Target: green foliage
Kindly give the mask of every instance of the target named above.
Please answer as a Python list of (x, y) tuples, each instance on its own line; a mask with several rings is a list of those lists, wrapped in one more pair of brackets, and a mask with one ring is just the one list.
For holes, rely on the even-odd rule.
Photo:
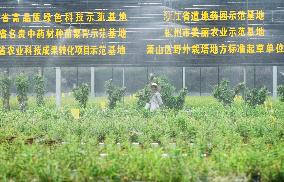
[(9, 111), (10, 109), (10, 104), (11, 88), (11, 80), (7, 74), (4, 74), (0, 79), (0, 91), (3, 105), (3, 109), (6, 111)]
[(153, 80), (153, 82), (157, 83), (159, 86), (160, 88), (161, 86), (161, 90), (160, 92), (165, 106), (168, 107), (170, 107), (175, 104), (171, 103), (174, 99), (173, 98), (174, 95), (176, 90), (174, 86), (171, 84), (170, 84), (169, 80), (164, 77), (155, 77)]
[(105, 85), (107, 96), (108, 94), (108, 101), (109, 101), (108, 105), (110, 109), (114, 109), (116, 107), (117, 103), (117, 102), (121, 101), (124, 95), (125, 95), (126, 89), (127, 88), (122, 87), (118, 87), (114, 85), (112, 79), (111, 79), (107, 81), (106, 81)]
[[(179, 91), (178, 95), (176, 97), (175, 94), (176, 90), (174, 86), (170, 84), (170, 82), (164, 77), (154, 77), (154, 75), (151, 79), (151, 81), (157, 83), (161, 89), (160, 93), (165, 107), (171, 109), (179, 110), (183, 108), (185, 102), (185, 98), (187, 94), (187, 89), (185, 88)], [(144, 107), (147, 102), (148, 104), (151, 98), (151, 88), (150, 84), (147, 84), (143, 89), (137, 92), (136, 96), (138, 99), (137, 105), (140, 107)]]
[(183, 109), (183, 107), (185, 103), (185, 98), (187, 94), (188, 93), (187, 88), (182, 88), (184, 89), (180, 90), (177, 96), (173, 96), (167, 97), (165, 99), (165, 104), (167, 108), (172, 109), (179, 110)]
[(19, 103), (19, 107), (22, 112), (25, 112), (27, 107), (28, 95), (27, 97), (29, 85), (28, 78), (25, 74), (21, 73), (16, 77), (15, 82), (17, 93), (17, 99)]
[[(14, 109), (10, 112), (0, 112), (0, 181), (63, 181), (178, 181), (182, 182), (201, 181), (252, 181), (260, 178), (262, 182), (277, 181), (284, 181), (284, 166), (281, 160), (284, 159), (284, 143), (283, 139), (284, 131), (283, 115), (284, 105), (278, 102), (273, 102), (274, 113), (267, 112), (264, 107), (247, 107), (243, 104), (233, 104), (228, 108), (220, 107), (216, 100), (210, 97), (192, 97), (184, 104), (192, 109), (190, 113), (186, 110), (182, 110), (177, 113), (171, 110), (164, 110), (154, 113), (137, 111), (134, 105), (127, 105), (131, 98), (125, 97), (126, 105), (118, 105), (115, 109), (103, 111), (94, 107), (89, 107), (84, 110), (85, 114), (78, 120), (73, 120), (69, 113), (70, 105), (73, 105), (73, 99), (64, 98), (65, 105), (60, 109), (54, 109), (54, 100), (46, 100), (45, 107), (35, 107), (31, 105), (24, 114)], [(95, 100), (92, 105), (99, 104), (100, 100)], [(140, 145), (134, 145), (130, 142), (138, 142)], [(151, 143), (158, 143), (154, 147)], [(104, 142), (103, 146), (98, 142)]]
[(257, 105), (261, 105), (264, 104), (264, 103), (266, 99), (268, 94), (268, 92), (267, 88), (263, 87), (259, 89), (255, 88), (251, 89), (246, 89), (246, 94), (245, 101), (249, 106), (256, 107)]
[(243, 97), (246, 104), (252, 107), (257, 107), (255, 106), (260, 105), (264, 104), (268, 94), (268, 90), (264, 87), (263, 87), (259, 89), (255, 88), (251, 89), (245, 87), (244, 83), (240, 83), (232, 89), (229, 88), (229, 81), (225, 80), (220, 83), (221, 84), (214, 87), (213, 94), (214, 98), (215, 98), (225, 106), (232, 106), (230, 105), (234, 102), (234, 98), (238, 95), (241, 94)]
[(283, 102), (284, 102), (284, 85), (280, 85), (277, 90), (278, 92), (279, 98), (280, 96), (280, 101)]
[(79, 102), (80, 106), (80, 107), (85, 108), (86, 108), (88, 99), (89, 97), (90, 88), (89, 87), (87, 84), (82, 84), (82, 85), (77, 87), (73, 89), (73, 95), (76, 101)]
[(244, 97), (245, 97), (246, 87), (244, 82), (240, 82), (242, 83), (238, 83), (235, 87), (234, 89), (235, 95), (240, 95)]
[(225, 106), (230, 106), (233, 102), (236, 95), (240, 94), (240, 93), (244, 88), (244, 84), (242, 83), (238, 84), (234, 89), (230, 89), (229, 85), (229, 81), (225, 80), (224, 80), (218, 85), (216, 85), (213, 91), (213, 94), (214, 98), (215, 98)]
[(143, 89), (139, 90), (136, 94), (136, 96), (138, 99), (137, 103), (138, 107), (143, 108), (146, 104), (147, 103), (151, 102), (150, 101), (151, 93), (151, 89), (149, 85), (146, 85)]
[(46, 103), (44, 103), (45, 85), (43, 76), (40, 75), (36, 75), (34, 79), (35, 83), (35, 86), (34, 90), (36, 94), (36, 100), (37, 106), (42, 106)]

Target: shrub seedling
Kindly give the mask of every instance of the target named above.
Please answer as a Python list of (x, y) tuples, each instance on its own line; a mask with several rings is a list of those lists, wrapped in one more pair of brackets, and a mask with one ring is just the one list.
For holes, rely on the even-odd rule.
[(111, 79), (107, 81), (106, 80), (105, 89), (106, 87), (106, 92), (108, 96), (109, 105), (108, 105), (110, 109), (114, 109), (116, 107), (117, 103), (117, 102), (121, 101), (123, 96), (125, 95), (126, 89), (125, 87), (118, 87), (114, 85), (112, 79)]
[(5, 111), (9, 111), (10, 109), (10, 104), (11, 88), (11, 80), (7, 74), (4, 74), (0, 79), (0, 91), (2, 99), (3, 104), (3, 108)]
[(42, 106), (44, 105), (44, 101), (45, 87), (44, 80), (43, 76), (39, 75), (36, 75), (34, 79), (35, 83), (35, 88), (34, 88), (36, 95), (36, 100), (37, 106)]
[(17, 99), (19, 103), (19, 105), (21, 112), (25, 112), (26, 110), (28, 98), (27, 93), (28, 93), (28, 89), (29, 85), (28, 78), (25, 74), (21, 73), (16, 78), (15, 83), (17, 91)]
[(77, 87), (73, 89), (73, 94), (75, 98), (75, 100), (79, 102), (80, 106), (80, 107), (85, 108), (86, 108), (89, 95), (90, 89), (88, 85), (86, 84), (82, 84), (82, 85)]

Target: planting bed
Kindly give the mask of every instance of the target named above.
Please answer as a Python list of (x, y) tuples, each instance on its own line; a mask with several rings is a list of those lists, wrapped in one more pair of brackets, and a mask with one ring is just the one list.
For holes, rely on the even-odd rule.
[(247, 181), (251, 180), (258, 181), (284, 181), (284, 104), (277, 101), (273, 102), (272, 107), (258, 106), (254, 108), (247, 106), (241, 101), (236, 102), (230, 107), (223, 106), (210, 97), (187, 97), (184, 109), (180, 111), (164, 110), (154, 113), (136, 109), (136, 100), (132, 98), (125, 98), (124, 104), (120, 103), (114, 110), (107, 110), (101, 107), (102, 99), (98, 98), (89, 102), (87, 108), (80, 111), (80, 119), (73, 118), (69, 110), (78, 107), (72, 99), (64, 98), (63, 103), (64, 107), (55, 110), (53, 98), (49, 98), (45, 107), (36, 107), (33, 99), (29, 97), (29, 107), (25, 113), (19, 112), (14, 99), (10, 112), (0, 111), (0, 181)]

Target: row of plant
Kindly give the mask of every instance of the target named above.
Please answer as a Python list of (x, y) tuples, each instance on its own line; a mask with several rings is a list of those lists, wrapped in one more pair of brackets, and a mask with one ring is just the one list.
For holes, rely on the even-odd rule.
[[(268, 96), (268, 91), (266, 87), (256, 88), (251, 89), (247, 87), (246, 87), (244, 83), (240, 83), (237, 85), (232, 89), (229, 86), (229, 81), (224, 80), (218, 85), (216, 85), (213, 91), (213, 96), (220, 102), (225, 106), (231, 106), (234, 101), (236, 97), (240, 96), (244, 100), (246, 104), (252, 107), (256, 107), (256, 106), (264, 104)], [(279, 92), (280, 96), (283, 93)], [(281, 88), (281, 87), (282, 86), (278, 87)]]
[[(15, 78), (14, 82), (17, 92), (17, 99), (19, 103), (19, 108), (22, 112), (26, 111), (27, 107), (28, 95), (29, 84), (29, 80), (27, 76), (25, 74), (21, 73)], [(0, 77), (0, 92), (2, 100), (3, 105), (3, 109), (6, 111), (10, 111), (10, 105), (11, 89), (13, 82), (6, 72), (4, 75)], [(36, 101), (38, 106), (40, 106), (44, 105), (44, 96), (45, 92), (44, 83), (44, 79), (41, 75), (37, 75), (33, 78), (34, 84), (35, 82), (34, 91), (36, 95)]]
[[(64, 181), (249, 181), (284, 181), (284, 122), (284, 103), (273, 101), (273, 109), (261, 106), (266, 99), (268, 94), (266, 89), (248, 89), (242, 83), (231, 89), (228, 82), (224, 81), (215, 87), (213, 94), (216, 99), (209, 97), (185, 97), (187, 91), (183, 89), (178, 93), (164, 77), (152, 77), (149, 82), (157, 82), (161, 87), (161, 94), (165, 104), (164, 108), (157, 112), (151, 113), (142, 109), (151, 97), (150, 84), (146, 84), (144, 89), (140, 90), (135, 97), (125, 97), (125, 88), (115, 86), (111, 79), (106, 84), (106, 90), (108, 97), (108, 109), (104, 111), (97, 107), (100, 103), (99, 99), (89, 100), (89, 86), (84, 84), (75, 88), (73, 94), (75, 99), (83, 109), (81, 117), (75, 120), (70, 113), (70, 107), (73, 103), (70, 98), (66, 98), (67, 102), (61, 109), (54, 109), (49, 98), (45, 99), (44, 107), (32, 106), (22, 112), (15, 110), (8, 112), (0, 111), (0, 181)], [(28, 82), (22, 74), (21, 79), (15, 79), (15, 85), (23, 85)], [(158, 143), (159, 147), (152, 148), (151, 143)], [(139, 146), (131, 144), (139, 142)], [(99, 143), (105, 143), (103, 148)], [(18, 91), (25, 92), (26, 88)], [(241, 103), (237, 100), (241, 97)], [(96, 107), (85, 107), (89, 105)], [(14, 82), (10, 81), (10, 86)], [(124, 101), (123, 105), (120, 101)]]
[[(150, 83), (153, 82), (157, 83), (161, 88), (161, 96), (163, 100), (165, 109), (166, 108), (177, 110), (179, 110), (183, 108), (185, 102), (185, 98), (187, 94), (187, 89), (185, 88), (179, 91), (179, 93), (176, 97), (175, 94), (176, 90), (173, 85), (170, 84), (168, 80), (164, 77), (157, 77), (153, 76), (149, 81)], [(113, 110), (116, 106), (118, 102), (122, 101), (123, 97), (125, 96), (126, 88), (117, 86), (114, 85), (112, 80), (108, 80), (105, 84), (106, 91), (108, 102), (108, 107)], [(89, 88), (87, 84), (82, 84), (82, 85), (73, 89), (73, 94), (75, 98), (80, 104), (81, 108), (86, 108), (89, 94)], [(138, 91), (135, 95), (138, 98), (137, 105), (140, 109), (144, 107), (146, 103), (149, 103), (151, 96), (151, 89), (150, 84), (146, 84), (144, 88)]]
[[(162, 77), (152, 77), (151, 82), (157, 82), (162, 89), (161, 94), (164, 101), (164, 106), (167, 108), (179, 110), (183, 107), (185, 101), (185, 97), (187, 94), (187, 90), (183, 89), (180, 91), (178, 96), (175, 96), (175, 89), (169, 82), (166, 78)], [(19, 103), (19, 107), (22, 112), (26, 111), (27, 106), (29, 86), (28, 78), (25, 74), (21, 74), (16, 77), (14, 82), (17, 90), (17, 98)], [(114, 109), (118, 102), (122, 101), (122, 98), (125, 96), (126, 88), (120, 87), (114, 85), (112, 80), (108, 80), (105, 84), (106, 91), (108, 102), (108, 106), (110, 109)], [(0, 88), (4, 110), (10, 110), (10, 101), (12, 81), (6, 73), (0, 79), (1, 86)], [(76, 87), (72, 90), (75, 100), (79, 103), (80, 107), (85, 108), (89, 99), (90, 87), (84, 83)], [(45, 85), (45, 81), (43, 77), (37, 74), (33, 79), (34, 83), (34, 91), (36, 95), (37, 106), (43, 106), (45, 102), (44, 103)], [(151, 95), (151, 91), (150, 84), (147, 84), (144, 89), (140, 90), (136, 95), (138, 99), (138, 107), (144, 107), (146, 103), (150, 101)]]
[[(184, 103), (184, 109), (177, 112), (170, 109), (165, 109), (155, 113), (146, 114), (138, 110), (136, 105), (137, 99), (126, 97), (125, 104), (117, 104), (115, 108), (103, 111), (97, 107), (88, 107), (83, 109), (84, 113), (77, 121), (70, 115), (68, 107), (74, 101), (70, 100), (61, 110), (54, 110), (48, 101), (44, 107), (31, 107), (24, 113), (14, 110), (7, 112), (0, 111), (0, 181), (20, 181), (24, 178), (28, 181), (246, 181), (251, 180), (260, 181), (282, 181), (284, 177), (283, 173), (284, 169), (284, 122), (283, 105), (279, 102), (275, 103), (273, 113), (260, 106), (250, 107), (238, 102), (233, 102), (231, 107), (224, 107), (213, 99), (209, 97), (192, 97)], [(98, 105), (99, 101), (91, 99), (89, 105)], [(158, 143), (159, 147), (153, 148), (150, 143)], [(133, 142), (141, 144), (138, 146), (131, 145)], [(104, 147), (99, 146), (103, 141)]]
[[(251, 89), (246, 87), (244, 83), (240, 83), (231, 89), (228, 81), (224, 80), (213, 88), (213, 96), (225, 106), (230, 106), (238, 96), (244, 100), (246, 104), (253, 107), (264, 104), (265, 101), (268, 95), (268, 90), (264, 87)], [(188, 89), (184, 88), (177, 93), (176, 89), (169, 82), (165, 77), (161, 77), (151, 76), (149, 82), (156, 82), (161, 88), (161, 94), (165, 108), (179, 110), (183, 108)], [(27, 107), (29, 83), (27, 75), (19, 74), (14, 81), (17, 92), (17, 97), (20, 110), (24, 112)], [(112, 80), (108, 80), (105, 84), (106, 92), (108, 100), (108, 107), (113, 110), (119, 101), (120, 102), (125, 95), (126, 91), (126, 88), (115, 86)], [(10, 110), (10, 106), (9, 102), (11, 94), (12, 81), (6, 73), (0, 78), (0, 91), (2, 98), (3, 107), (6, 111)], [(90, 88), (87, 84), (83, 84), (73, 89), (73, 96), (82, 108), (86, 108), (89, 98)], [(37, 106), (44, 106), (45, 82), (44, 78), (40, 75), (36, 75), (33, 79), (34, 83), (34, 90), (37, 103)], [(151, 97), (151, 91), (150, 84), (146, 84), (144, 88), (140, 90), (135, 94), (138, 99), (137, 106), (141, 108), (145, 106), (149, 101)], [(284, 86), (278, 86), (278, 93), (280, 100), (284, 102)]]

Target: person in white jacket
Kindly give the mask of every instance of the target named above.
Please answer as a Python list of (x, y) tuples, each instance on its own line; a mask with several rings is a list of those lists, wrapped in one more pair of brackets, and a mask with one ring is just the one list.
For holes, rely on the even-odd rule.
[(149, 103), (146, 104), (145, 108), (150, 110), (152, 112), (160, 108), (163, 104), (162, 97), (161, 99), (161, 94), (159, 92), (159, 88), (157, 84), (156, 83), (152, 83), (151, 86), (152, 95)]

